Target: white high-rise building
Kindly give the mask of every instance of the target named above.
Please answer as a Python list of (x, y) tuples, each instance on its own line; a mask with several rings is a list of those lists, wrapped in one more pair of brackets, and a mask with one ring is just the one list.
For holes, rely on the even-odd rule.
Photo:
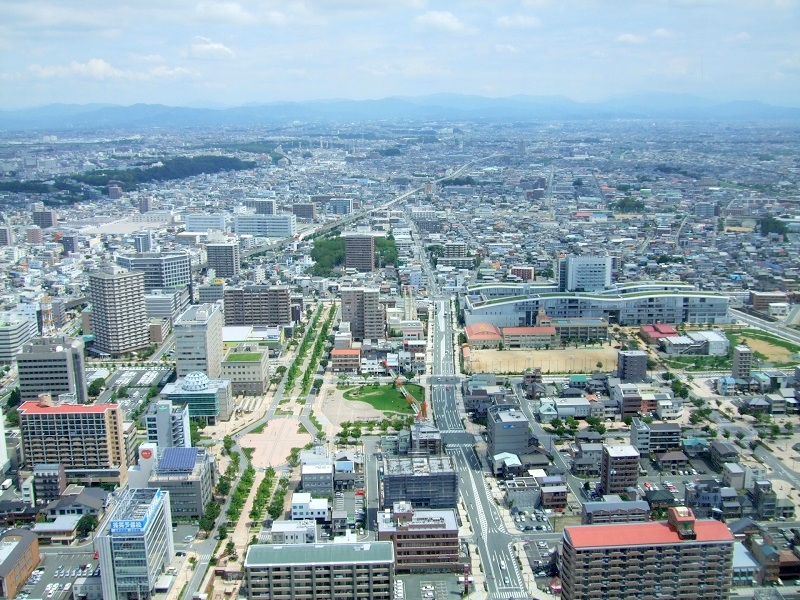
[(101, 570), (102, 596), (104, 600), (143, 600), (152, 597), (158, 580), (165, 572), (175, 555), (173, 539), (169, 493), (157, 488), (128, 488), (123, 490), (112, 512), (104, 522), (96, 539)]
[(212, 379), (218, 379), (221, 375), (221, 367), (224, 351), (222, 335), (223, 318), (220, 305), (208, 303), (189, 307), (176, 321), (174, 325), (176, 369), (178, 377), (184, 377), (192, 372), (202, 372)]
[(209, 230), (216, 231), (226, 231), (225, 215), (220, 214), (192, 213), (185, 216), (186, 231), (193, 232), (205, 232)]
[(296, 216), (293, 214), (269, 215), (261, 214), (240, 214), (235, 217), (235, 233), (238, 235), (251, 235), (255, 237), (291, 237), (295, 234), (296, 226)]
[(191, 436), (188, 406), (174, 406), (170, 400), (159, 400), (151, 404), (145, 416), (145, 423), (148, 442), (157, 444), (158, 448), (178, 447), (191, 448)]
[(559, 259), (559, 287), (561, 291), (591, 292), (601, 290), (611, 285), (612, 257), (608, 256), (571, 256)]

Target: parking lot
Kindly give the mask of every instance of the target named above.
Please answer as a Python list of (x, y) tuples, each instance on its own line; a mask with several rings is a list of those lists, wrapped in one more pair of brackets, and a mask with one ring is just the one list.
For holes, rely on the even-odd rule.
[(528, 532), (552, 532), (552, 527), (544, 511), (538, 510), (520, 510), (516, 511), (512, 508), (511, 515), (518, 530)]
[(72, 588), (76, 580), (81, 577), (100, 577), (98, 560), (94, 558), (94, 551), (89, 548), (86, 552), (55, 554), (43, 554), (43, 559), (39, 567), (34, 571), (18, 596), (18, 600), (36, 599), (57, 600), (65, 600), (72, 597)]
[(453, 574), (448, 575), (442, 574), (440, 578), (430, 574), (422, 575), (402, 575), (396, 578), (393, 598), (397, 600), (445, 600), (452, 597), (459, 596), (463, 589), (456, 580), (457, 576)]

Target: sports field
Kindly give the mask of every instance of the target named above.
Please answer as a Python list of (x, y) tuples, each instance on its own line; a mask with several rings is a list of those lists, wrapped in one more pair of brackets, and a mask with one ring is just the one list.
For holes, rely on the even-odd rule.
[(543, 373), (589, 373), (595, 370), (611, 371), (617, 368), (617, 349), (610, 346), (592, 348), (571, 348), (552, 350), (471, 350), (467, 367), (470, 372), (519, 373), (528, 368), (540, 368)]

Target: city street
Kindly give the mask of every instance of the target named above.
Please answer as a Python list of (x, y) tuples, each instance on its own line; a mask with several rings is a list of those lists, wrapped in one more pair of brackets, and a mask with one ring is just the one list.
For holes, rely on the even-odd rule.
[(459, 487), (474, 534), (472, 541), (476, 546), (481, 559), (490, 599), (528, 598), (517, 559), (511, 545), (515, 538), (507, 532), (499, 507), (491, 496), (486, 479), (488, 472), (484, 472), (474, 447), (475, 436), (467, 432), (463, 424), (457, 397), (458, 384), (453, 379), (454, 369), (452, 319), (449, 301), (436, 300), (434, 320), (435, 325), (432, 381), (431, 392), (432, 413), (442, 433), (443, 441), (459, 475)]

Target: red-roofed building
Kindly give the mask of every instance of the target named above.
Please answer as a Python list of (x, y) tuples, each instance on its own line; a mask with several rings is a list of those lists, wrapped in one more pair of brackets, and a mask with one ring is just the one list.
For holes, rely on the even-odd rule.
[(655, 522), (577, 526), (564, 528), (563, 551), (561, 564), (562, 600), (627, 598), (712, 599), (728, 599), (731, 585), (734, 536), (723, 522), (712, 520), (696, 520), (690, 508), (674, 507), (669, 509), (667, 522)]
[(498, 348), (503, 339), (502, 335), (499, 328), (491, 324), (481, 322), (465, 326), (465, 332), (467, 340), (471, 347), (475, 349), (494, 348)]
[(359, 349), (354, 349), (336, 348), (331, 351), (331, 363), (333, 372), (352, 372), (359, 373), (361, 365), (361, 353)]
[(647, 344), (657, 344), (659, 339), (667, 337), (676, 337), (680, 335), (675, 328), (671, 325), (663, 323), (658, 323), (651, 325), (644, 325), (640, 327), (640, 335)]
[(31, 469), (38, 465), (63, 465), (68, 482), (87, 484), (115, 483), (123, 487), (127, 481), (127, 460), (124, 440), (122, 412), (118, 404), (97, 404), (91, 405), (55, 404), (45, 399), (39, 402), (27, 401), (19, 406), (21, 439), (26, 468)]

